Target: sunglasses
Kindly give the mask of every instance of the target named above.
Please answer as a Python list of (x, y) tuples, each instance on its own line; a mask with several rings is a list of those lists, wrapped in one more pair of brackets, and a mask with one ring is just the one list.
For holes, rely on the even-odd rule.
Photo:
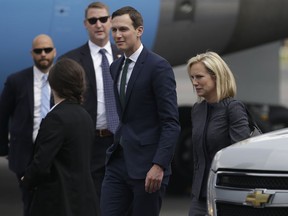
[(47, 54), (51, 52), (54, 48), (50, 47), (46, 48), (37, 48), (33, 49), (33, 52), (36, 54), (41, 54), (43, 51)]
[(94, 17), (87, 19), (90, 25), (92, 25), (96, 24), (98, 20), (102, 23), (106, 23), (109, 17), (110, 16), (106, 16), (97, 18)]

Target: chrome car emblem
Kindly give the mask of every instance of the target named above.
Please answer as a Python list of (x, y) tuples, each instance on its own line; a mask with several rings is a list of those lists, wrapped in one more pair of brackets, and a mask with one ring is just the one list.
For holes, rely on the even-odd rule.
[(248, 193), (248, 195), (246, 197), (245, 204), (252, 206), (256, 208), (263, 207), (270, 201), (272, 196), (273, 196), (273, 193), (266, 193), (264, 189), (257, 189), (252, 192), (253, 193)]

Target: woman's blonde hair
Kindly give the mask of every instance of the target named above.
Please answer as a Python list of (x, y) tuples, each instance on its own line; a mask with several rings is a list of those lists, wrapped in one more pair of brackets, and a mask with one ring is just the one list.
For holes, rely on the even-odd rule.
[[(233, 74), (228, 66), (224, 61), (217, 53), (209, 51), (195, 56), (188, 60), (187, 67), (188, 73), (191, 80), (190, 71), (190, 70), (193, 64), (199, 62), (203, 63), (209, 74), (215, 76), (216, 80), (217, 101), (219, 102), (221, 100), (228, 97), (233, 97), (235, 96), (237, 91), (236, 82)], [(199, 96), (199, 100), (203, 100), (203, 98)]]

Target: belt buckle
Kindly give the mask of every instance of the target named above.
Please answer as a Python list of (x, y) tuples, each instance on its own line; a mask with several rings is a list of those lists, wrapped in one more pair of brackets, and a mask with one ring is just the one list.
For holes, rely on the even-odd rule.
[(99, 137), (105, 137), (105, 128), (104, 130), (100, 129), (99, 132)]

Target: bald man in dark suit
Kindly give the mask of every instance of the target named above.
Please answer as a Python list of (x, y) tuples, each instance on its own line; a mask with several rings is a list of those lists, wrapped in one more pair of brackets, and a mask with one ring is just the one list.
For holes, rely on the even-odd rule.
[[(42, 119), (41, 112), (41, 102), (42, 98), (41, 94), (42, 88), (42, 79), (44, 75), (48, 74), (56, 55), (56, 51), (52, 39), (48, 35), (42, 34), (35, 37), (32, 44), (31, 54), (34, 61), (34, 66), (25, 69), (19, 72), (10, 75), (7, 79), (0, 97), (0, 156), (8, 155), (9, 167), (16, 175), (19, 182), (32, 158), (35, 139), (37, 135), (40, 123)], [(26, 189), (21, 187), (22, 197), (24, 205), (24, 215), (28, 216), (28, 209), (33, 195)], [(47, 103), (54, 103), (47, 98)]]

